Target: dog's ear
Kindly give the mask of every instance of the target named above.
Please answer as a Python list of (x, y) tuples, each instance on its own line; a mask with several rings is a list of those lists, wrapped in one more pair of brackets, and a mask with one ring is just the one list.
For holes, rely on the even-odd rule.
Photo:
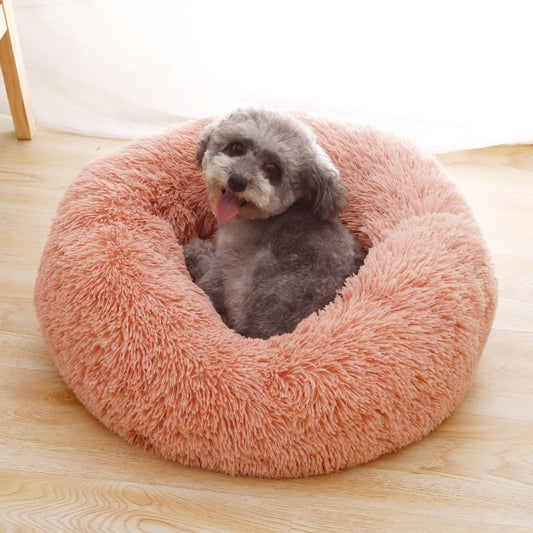
[(302, 190), (304, 202), (308, 203), (313, 213), (322, 220), (328, 220), (340, 214), (346, 206), (347, 202), (347, 198), (344, 186), (339, 177), (339, 173), (327, 155), (321, 149), (313, 162), (306, 166), (302, 174)]
[(198, 140), (197, 149), (195, 156), (195, 161), (198, 167), (202, 167), (202, 161), (208, 146), (211, 136), (211, 134), (214, 128), (214, 124), (208, 126), (201, 132)]

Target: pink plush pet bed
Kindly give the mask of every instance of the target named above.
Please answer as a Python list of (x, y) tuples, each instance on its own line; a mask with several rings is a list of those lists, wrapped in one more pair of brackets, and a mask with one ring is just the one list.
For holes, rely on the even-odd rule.
[(302, 321), (294, 332), (266, 340), (245, 338), (226, 327), (206, 296), (192, 281), (184, 264), (182, 245), (195, 236), (210, 237), (216, 228), (200, 174), (193, 161), (197, 138), (206, 121), (187, 123), (159, 135), (135, 141), (87, 166), (68, 190), (61, 203), (40, 266), (35, 293), (37, 312), (51, 353), (68, 386), (97, 418), (126, 440), (181, 463), (236, 475), (275, 477), (305, 476), (341, 470), (376, 458), (422, 438), (446, 418), (464, 397), (486, 342), (495, 312), (496, 289), (488, 254), (469, 207), (433, 157), (423, 155), (410, 143), (379, 131), (306, 118), (347, 184), (350, 202), (341, 219), (370, 250), (360, 274), (349, 278), (340, 295), (325, 309)]

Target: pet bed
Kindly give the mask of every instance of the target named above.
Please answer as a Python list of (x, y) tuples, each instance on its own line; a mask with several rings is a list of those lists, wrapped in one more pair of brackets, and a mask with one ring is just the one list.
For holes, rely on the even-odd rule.
[(425, 436), (453, 411), (468, 389), (492, 324), (496, 302), (495, 281), (486, 248), (469, 207), (433, 157), (421, 154), (410, 142), (370, 128), (357, 128), (319, 119), (304, 118), (317, 134), (318, 140), (337, 166), (348, 190), (349, 206), (340, 218), (370, 250), (359, 275), (349, 278), (336, 299), (323, 310), (303, 320), (294, 332), (264, 340), (244, 338), (226, 327), (206, 296), (191, 280), (184, 263), (182, 245), (194, 237), (209, 238), (216, 228), (200, 174), (193, 161), (197, 138), (207, 121), (190, 122), (158, 135), (134, 141), (88, 165), (64, 195), (42, 258), (35, 291), (35, 302), (42, 329), (55, 362), (66, 383), (95, 416), (124, 439), (180, 463), (236, 475), (290, 477), (319, 474), (348, 468), (398, 449)]

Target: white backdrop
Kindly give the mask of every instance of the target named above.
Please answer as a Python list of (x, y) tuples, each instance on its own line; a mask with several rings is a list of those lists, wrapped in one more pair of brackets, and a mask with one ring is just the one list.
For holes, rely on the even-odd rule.
[[(412, 138), (425, 149), (435, 152), (503, 143), (533, 142), (533, 4), (530, 0), (348, 1), (331, 0), (292, 2), (288, 0), (243, 1), (125, 0), (13, 0), (35, 111), (40, 125), (78, 133), (129, 138), (151, 132), (186, 119), (223, 113), (238, 105), (261, 104), (305, 111), (357, 123), (370, 123)], [(5, 95), (0, 92), (0, 111), (8, 112)]]

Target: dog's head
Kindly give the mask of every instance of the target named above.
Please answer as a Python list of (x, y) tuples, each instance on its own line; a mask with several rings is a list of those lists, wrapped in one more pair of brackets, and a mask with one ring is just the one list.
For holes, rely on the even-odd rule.
[(346, 198), (344, 188), (337, 171), (330, 159), (318, 145), (311, 131), (293, 117), (259, 109), (241, 109), (208, 126), (201, 134), (195, 159), (201, 168), (213, 209), (220, 222), (234, 218), (266, 218), (280, 214), (296, 202), (308, 205), (318, 218), (326, 220), (338, 215), (345, 206)]

